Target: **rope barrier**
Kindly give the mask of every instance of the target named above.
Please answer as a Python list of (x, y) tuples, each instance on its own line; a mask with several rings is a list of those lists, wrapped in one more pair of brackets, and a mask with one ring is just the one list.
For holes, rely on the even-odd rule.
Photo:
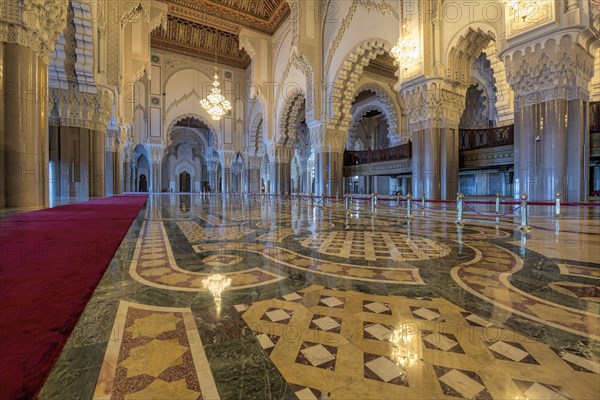
[(463, 203), (466, 207), (467, 208), (473, 212), (479, 215), (487, 217), (502, 217), (510, 215), (521, 208), (521, 204), (512, 210), (508, 212), (501, 214), (488, 214), (482, 213), (469, 206), (467, 203)]

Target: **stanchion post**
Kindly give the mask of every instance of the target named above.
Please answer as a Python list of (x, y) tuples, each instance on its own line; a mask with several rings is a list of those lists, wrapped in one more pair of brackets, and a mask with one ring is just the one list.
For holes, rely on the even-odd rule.
[(556, 217), (560, 217), (561, 211), (561, 201), (560, 197), (561, 195), (559, 191), (558, 193), (556, 193), (555, 213), (555, 215)]
[(350, 199), (351, 199), (350, 195), (346, 194), (345, 197), (345, 204), (346, 214), (350, 213)]
[(500, 209), (500, 193), (496, 193), (496, 195), (495, 210), (496, 214), (501, 214)]
[(398, 208), (401, 208), (401, 196), (399, 191), (397, 194), (397, 202)]
[(336, 192), (336, 202), (340, 201), (339, 200), (339, 192)]
[(529, 226), (528, 225), (528, 214), (527, 205), (528, 195), (524, 193), (524, 194), (521, 195), (521, 224), (519, 228), (518, 229), (522, 232), (526, 233), (531, 231), (531, 227)]
[(408, 220), (412, 220), (413, 219), (412, 212), (412, 197), (411, 193), (408, 193), (407, 196), (407, 213), (406, 217)]
[(325, 197), (326, 199), (325, 193), (322, 193), (322, 208), (325, 208)]
[(457, 215), (456, 224), (459, 228), (460, 227), (464, 226), (465, 223), (463, 219), (463, 204), (464, 196), (460, 191), (457, 195)]
[(309, 193), (309, 205), (310, 207), (314, 207), (314, 203), (313, 194), (311, 193)]
[(425, 205), (426, 196), (424, 192), (422, 195), (421, 202), (421, 206), (423, 209), (424, 211)]
[(376, 214), (377, 199), (377, 195), (376, 193), (372, 193), (371, 200), (371, 213), (374, 217)]

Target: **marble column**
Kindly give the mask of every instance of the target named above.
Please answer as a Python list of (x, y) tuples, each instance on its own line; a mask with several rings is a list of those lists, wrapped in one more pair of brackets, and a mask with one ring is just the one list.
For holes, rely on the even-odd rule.
[(505, 63), (507, 67), (507, 79), (515, 93), (515, 187), (514, 194), (516, 198), (527, 192), (530, 200), (537, 201), (553, 200), (559, 191), (564, 201), (583, 201), (587, 199), (589, 183), (589, 134), (588, 119), (589, 95), (588, 90), (593, 72), (594, 58), (581, 46), (577, 44), (575, 37), (564, 34), (558, 45), (555, 39), (547, 39), (533, 47), (537, 50), (525, 56), (518, 48), (506, 50)]
[(47, 114), (48, 66), (34, 50), (17, 44), (0, 42), (3, 72), (1, 76), (3, 97), (2, 102), (3, 122), (0, 152), (6, 167), (1, 168), (5, 184), (2, 189), (2, 205), (9, 207), (34, 207), (49, 204), (49, 188), (45, 171), (48, 165), (48, 118)]
[(127, 161), (122, 163), (123, 167), (124, 185), (124, 192), (131, 192), (133, 191), (131, 185), (131, 163)]
[(106, 133), (102, 131), (90, 131), (90, 140), (89, 138), (90, 147), (88, 175), (89, 181), (89, 197), (105, 197), (105, 161)]

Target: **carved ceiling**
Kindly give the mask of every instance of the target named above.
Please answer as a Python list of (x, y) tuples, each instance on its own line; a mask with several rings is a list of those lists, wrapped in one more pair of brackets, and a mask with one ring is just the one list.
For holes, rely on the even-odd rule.
[(394, 65), (395, 59), (390, 55), (386, 52), (384, 52), (376, 57), (376, 58), (370, 61), (368, 65), (364, 69), (364, 71), (368, 72), (385, 77), (391, 79), (396, 80), (397, 78), (395, 74), (398, 67)]
[(254, 30), (271, 36), (291, 12), (286, 0), (160, 0), (168, 4), (168, 20), (166, 29), (160, 28), (153, 32), (151, 42), (153, 47), (197, 57), (205, 60), (214, 61), (216, 52), (219, 63), (241, 68), (247, 68), (250, 63), (250, 58), (244, 50), (239, 50), (239, 33), (242, 28)]

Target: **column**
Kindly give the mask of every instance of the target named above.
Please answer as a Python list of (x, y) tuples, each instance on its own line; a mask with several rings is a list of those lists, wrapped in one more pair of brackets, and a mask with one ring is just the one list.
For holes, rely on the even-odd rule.
[(90, 155), (88, 173), (89, 181), (89, 197), (105, 197), (105, 175), (106, 141), (106, 133), (103, 131), (90, 131)]
[(48, 66), (50, 53), (53, 49), (58, 37), (65, 27), (67, 2), (21, 2), (14, 0), (4, 0), (0, 25), (0, 94), (0, 160), (2, 164), (0, 175), (0, 207), (39, 207), (49, 203), (49, 186), (45, 172), (49, 163), (48, 152), (49, 148), (48, 135)]
[(293, 148), (284, 146), (276, 146), (274, 152), (274, 161), (272, 164), (272, 193), (283, 195), (291, 192), (290, 181), (291, 183), (291, 167), (290, 163), (293, 155)]
[(20, 207), (43, 206), (49, 202), (49, 188), (44, 171), (48, 163), (47, 89), (48, 79), (48, 66), (36, 51), (21, 45), (1, 42), (3, 65), (2, 84), (4, 93), (2, 107), (4, 116), (2, 129), (3, 133), (1, 147), (6, 168), (3, 172), (5, 181), (3, 205), (9, 207)]
[(315, 157), (314, 161), (315, 183), (315, 194), (318, 195), (334, 196), (342, 191), (343, 161), (343, 153), (347, 136), (347, 129), (339, 129), (335, 126), (325, 126), (322, 122), (314, 121), (309, 124), (311, 143)]
[(583, 201), (587, 199), (589, 183), (589, 138), (588, 115), (589, 99), (588, 86), (592, 76), (594, 58), (580, 46), (571, 42), (570, 36), (564, 36), (558, 46), (553, 39), (534, 47), (536, 51), (525, 58), (520, 51), (508, 52), (506, 59), (508, 81), (515, 93), (515, 197), (527, 192), (531, 201), (545, 201), (554, 199), (558, 191), (562, 194), (562, 199), (566, 201)]
[[(458, 190), (458, 169), (459, 165), (458, 138), (458, 122), (464, 109), (466, 86), (458, 83), (438, 78), (431, 78), (416, 87), (412, 85), (402, 89), (402, 94), (406, 99), (410, 130), (412, 134), (412, 194), (414, 198), (420, 197), (424, 194), (429, 199), (438, 199), (449, 200), (454, 199)], [(428, 107), (428, 113), (423, 112), (424, 107)], [(422, 104), (424, 98), (426, 105)]]

